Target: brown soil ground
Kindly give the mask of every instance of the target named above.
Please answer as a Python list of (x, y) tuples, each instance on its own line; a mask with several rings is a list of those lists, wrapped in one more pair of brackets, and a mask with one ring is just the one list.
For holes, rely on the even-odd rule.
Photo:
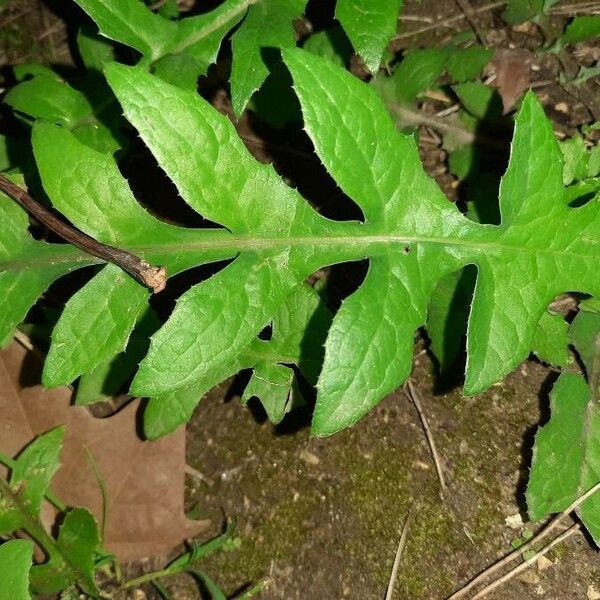
[[(434, 394), (433, 364), (426, 354), (415, 359), (413, 379), (444, 465), (449, 487), (443, 499), (422, 425), (414, 406), (400, 390), (386, 399), (355, 427), (328, 439), (309, 439), (308, 428), (282, 432), (267, 422), (258, 423), (250, 411), (223, 400), (223, 390), (216, 390), (201, 405), (189, 429), (188, 444), (189, 462), (212, 482), (192, 481), (188, 498), (201, 506), (201, 513), (218, 523), (223, 514), (236, 517), (241, 544), (237, 550), (216, 555), (203, 565), (231, 593), (246, 584), (264, 579), (268, 583), (261, 599), (375, 599), (384, 597), (403, 522), (411, 506), (413, 516), (396, 586), (395, 599), (442, 599), (478, 572), (511, 550), (510, 544), (527, 526), (512, 528), (504, 520), (523, 512), (522, 491), (533, 433), (547, 407), (546, 393), (555, 374), (534, 361), (526, 363), (503, 382), (477, 398), (464, 398), (459, 390)], [(504, 586), (491, 597), (508, 600), (544, 599), (585, 599), (590, 585), (600, 589), (600, 565), (597, 552), (582, 535), (576, 535), (550, 553), (551, 566), (541, 571), (535, 568)]]

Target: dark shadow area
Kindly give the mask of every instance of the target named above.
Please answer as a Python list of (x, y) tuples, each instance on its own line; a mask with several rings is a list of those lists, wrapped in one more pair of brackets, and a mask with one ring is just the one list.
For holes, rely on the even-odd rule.
[(463, 383), (466, 360), (466, 340), (467, 326), (477, 274), (477, 268), (473, 265), (468, 265), (461, 270), (447, 275), (440, 280), (432, 296), (428, 309), (428, 323), (431, 328), (426, 332), (431, 343), (429, 349), (437, 367), (437, 371), (434, 386), (434, 394), (445, 393)]
[(128, 153), (119, 162), (119, 167), (122, 174), (127, 180), (132, 191), (138, 202), (158, 218), (168, 223), (188, 228), (217, 227), (213, 223), (205, 219), (187, 204), (179, 194), (175, 185), (160, 167), (155, 158), (139, 138), (132, 142)]
[(502, 101), (500, 95), (494, 91), (483, 113), (473, 115), (478, 118), (474, 134), (474, 143), (452, 153), (450, 157), (450, 169), (462, 180), (458, 190), (459, 199), (458, 206), (471, 218), (479, 223), (500, 225), (500, 213), (498, 201), (499, 182), (506, 170), (510, 153), (513, 125), (512, 119), (503, 115)]

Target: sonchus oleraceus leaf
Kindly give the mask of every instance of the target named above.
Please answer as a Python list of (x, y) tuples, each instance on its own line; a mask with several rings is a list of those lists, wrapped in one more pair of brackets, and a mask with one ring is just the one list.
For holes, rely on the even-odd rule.
[[(211, 260), (236, 257), (225, 269), (182, 294), (169, 320), (155, 335), (131, 387), (136, 395), (159, 397), (202, 384), (219, 368), (236, 360), (297, 286), (311, 273), (325, 265), (366, 258), (371, 262), (363, 285), (345, 301), (335, 317), (326, 342), (312, 433), (325, 436), (352, 424), (405, 379), (411, 368), (414, 331), (425, 322), (430, 294), (441, 277), (472, 263), (479, 270), (469, 319), (465, 392), (474, 395), (503, 377), (528, 355), (538, 322), (552, 298), (568, 290), (599, 294), (600, 282), (595, 266), (600, 254), (597, 200), (575, 209), (567, 206), (562, 181), (562, 158), (551, 127), (533, 93), (527, 96), (517, 118), (510, 163), (500, 188), (501, 225), (481, 225), (466, 219), (422, 170), (414, 138), (398, 133), (376, 92), (338, 67), (296, 48), (283, 52), (303, 111), (305, 126), (324, 165), (342, 188), (363, 210), (364, 222), (333, 222), (319, 215), (269, 167), (252, 160), (229, 120), (192, 92), (178, 89), (139, 69), (111, 64), (106, 76), (126, 115), (191, 208), (227, 229), (177, 231), (145, 215), (142, 221), (102, 210), (104, 219), (90, 219), (89, 213), (116, 195), (115, 212), (122, 201), (133, 207), (135, 200), (111, 159), (70, 143), (71, 135), (57, 127), (40, 125), (34, 133), (34, 148), (44, 186), (54, 205), (88, 233), (123, 246), (175, 272)], [(79, 251), (71, 249), (61, 260), (85, 260)], [(62, 150), (60, 162), (52, 151), (52, 142)], [(92, 169), (101, 172), (104, 178), (90, 177)]]

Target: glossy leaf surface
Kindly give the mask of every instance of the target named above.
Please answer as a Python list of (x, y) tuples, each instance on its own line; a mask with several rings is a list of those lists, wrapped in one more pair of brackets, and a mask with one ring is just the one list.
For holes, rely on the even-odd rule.
[[(562, 156), (551, 127), (533, 93), (528, 95), (517, 118), (510, 163), (500, 188), (501, 225), (481, 225), (465, 218), (423, 171), (413, 137), (399, 134), (376, 92), (334, 64), (298, 49), (283, 52), (300, 103), (307, 131), (323, 164), (345, 193), (361, 208), (365, 223), (330, 221), (319, 215), (267, 165), (259, 164), (249, 155), (230, 121), (193, 92), (173, 87), (139, 68), (111, 65), (107, 78), (124, 112), (187, 203), (201, 215), (225, 227), (220, 230), (184, 230), (159, 222), (139, 207), (111, 157), (83, 146), (66, 129), (40, 124), (34, 133), (34, 148), (44, 186), (55, 207), (88, 234), (132, 250), (152, 263), (167, 265), (170, 274), (213, 260), (235, 259), (218, 273), (183, 293), (166, 324), (154, 336), (133, 383), (132, 393), (153, 397), (155, 409), (165, 398), (180, 408), (176, 421), (188, 417), (203, 392), (240, 368), (245, 351), (309, 274), (332, 263), (369, 258), (368, 275), (359, 290), (345, 300), (329, 328), (312, 432), (323, 436), (353, 424), (384, 396), (401, 384), (411, 370), (414, 331), (425, 323), (430, 296), (442, 277), (473, 263), (478, 272), (469, 319), (465, 392), (474, 395), (503, 377), (531, 352), (537, 325), (551, 300), (566, 291), (600, 294), (596, 265), (600, 254), (597, 200), (575, 209), (568, 207), (562, 179)], [(61, 264), (74, 268), (89, 260), (71, 248), (61, 248)], [(152, 420), (155, 433), (173, 427), (162, 423), (169, 410), (167, 401)], [(58, 249), (43, 246), (42, 264), (56, 264)], [(106, 298), (99, 300), (85, 305), (86, 318), (96, 310), (107, 311)], [(10, 252), (5, 260), (12, 275), (18, 265)], [(54, 159), (53, 147), (61, 147), (64, 169)], [(119, 352), (127, 336), (122, 333), (110, 351)], [(84, 344), (93, 349), (93, 334)]]

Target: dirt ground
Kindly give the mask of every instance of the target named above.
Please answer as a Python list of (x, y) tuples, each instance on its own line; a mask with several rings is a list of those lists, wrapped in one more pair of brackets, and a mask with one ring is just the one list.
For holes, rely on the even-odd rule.
[[(519, 524), (519, 515), (525, 520), (523, 493), (535, 428), (547, 418), (548, 391), (557, 374), (535, 361), (526, 362), (503, 382), (476, 398), (464, 398), (458, 385), (445, 392), (436, 391), (435, 365), (418, 342), (412, 378), (441, 456), (448, 485), (443, 498), (422, 424), (414, 405), (401, 390), (391, 395), (353, 428), (326, 439), (309, 439), (309, 411), (292, 413), (280, 428), (268, 424), (257, 406), (239, 407), (238, 386), (223, 385), (204, 398), (188, 428), (188, 464), (206, 477), (189, 477), (187, 504), (199, 518), (211, 518), (216, 536), (225, 517), (237, 518), (237, 548), (211, 556), (201, 566), (232, 595), (262, 580), (266, 587), (259, 597), (268, 600), (384, 599), (402, 526), (409, 511), (413, 514), (393, 598), (442, 600), (492, 562), (507, 553), (528, 526), (535, 530), (539, 525)], [(551, 600), (600, 598), (600, 557), (588, 539), (579, 533), (551, 551), (546, 569), (534, 568), (497, 590), (490, 598), (520, 600), (543, 598)], [(13, 2), (0, 19), (0, 65), (40, 58), (53, 64), (68, 61), (65, 28), (52, 12), (40, 8), (40, 2)], [(541, 56), (536, 74), (539, 95), (559, 132), (570, 135), (591, 116), (599, 120), (597, 82), (574, 90), (557, 85), (559, 67), (551, 57)], [(404, 20), (396, 48), (441, 43), (451, 34), (469, 28), (465, 19), (410, 37), (405, 33), (428, 25), (425, 19), (452, 18), (460, 14), (455, 0), (406, 0), (403, 15), (417, 20)], [(507, 28), (500, 19), (498, 9), (477, 13), (476, 24), (488, 32), (488, 43), (496, 47), (538, 48), (541, 42), (538, 28)], [(438, 148), (422, 146), (424, 162), (449, 194), (453, 194), (452, 177), (442, 167), (446, 155)], [(194, 582), (183, 576), (166, 584), (177, 600), (199, 598)], [(475, 9), (491, 3), (473, 1)]]
[[(443, 462), (449, 487), (441, 500), (440, 488), (418, 413), (401, 390), (390, 396), (356, 426), (329, 439), (310, 439), (301, 414), (287, 431), (262, 423), (234, 400), (223, 403), (223, 389), (214, 391), (200, 406), (188, 432), (188, 462), (206, 476), (211, 483), (190, 479), (189, 502), (199, 504), (201, 514), (219, 522), (223, 515), (237, 517), (240, 548), (211, 557), (203, 566), (231, 593), (246, 585), (266, 578), (267, 587), (260, 597), (266, 599), (375, 599), (384, 597), (403, 522), (411, 506), (413, 516), (396, 586), (395, 599), (442, 599), (478, 572), (511, 550), (510, 544), (526, 528), (506, 525), (505, 519), (523, 513), (523, 485), (534, 429), (547, 410), (547, 391), (555, 374), (535, 361), (527, 362), (504, 381), (477, 398), (464, 398), (458, 388), (446, 393), (434, 393), (433, 362), (423, 353), (415, 359), (413, 379)], [(508, 600), (585, 598), (590, 586), (600, 590), (600, 564), (597, 552), (582, 535), (575, 535), (549, 554), (552, 564), (542, 571), (534, 568), (489, 597)]]

